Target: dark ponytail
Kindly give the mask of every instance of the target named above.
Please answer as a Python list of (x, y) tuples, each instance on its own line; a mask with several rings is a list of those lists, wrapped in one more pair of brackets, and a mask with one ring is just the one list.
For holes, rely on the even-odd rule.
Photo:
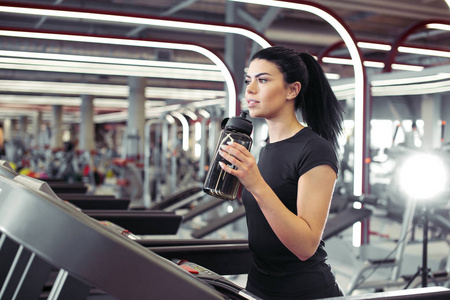
[(318, 62), (310, 55), (306, 53), (298, 53), (291, 49), (284, 47), (271, 47), (261, 50), (254, 55), (251, 60), (258, 59), (263, 59), (275, 63), (283, 75), (285, 82), (289, 84), (297, 81), (301, 83), (301, 90), (295, 101), (295, 108), (301, 111), (303, 121), (315, 132), (332, 143), (333, 148), (337, 152), (338, 146), (338, 136), (342, 131), (343, 111), (329, 84), (324, 72)]
[(342, 131), (343, 111), (337, 99), (334, 94), (322, 68), (314, 57), (306, 53), (300, 53), (299, 56), (306, 66), (309, 77), (309, 82), (304, 90), (302, 95), (296, 101), (297, 108), (300, 109), (304, 122), (314, 131), (326, 139), (332, 142), (335, 152), (338, 147), (338, 136)]

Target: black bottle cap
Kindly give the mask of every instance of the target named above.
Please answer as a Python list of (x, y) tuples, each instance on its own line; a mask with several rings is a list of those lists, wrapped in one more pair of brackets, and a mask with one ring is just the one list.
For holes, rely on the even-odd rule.
[(252, 123), (250, 120), (246, 119), (247, 113), (243, 111), (242, 111), (240, 115), (240, 116), (233, 117), (228, 120), (225, 126), (225, 129), (235, 130), (246, 134), (249, 135), (252, 133), (253, 127)]

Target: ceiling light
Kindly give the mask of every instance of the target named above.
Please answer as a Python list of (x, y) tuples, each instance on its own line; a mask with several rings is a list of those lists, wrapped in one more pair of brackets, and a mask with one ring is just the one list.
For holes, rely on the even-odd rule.
[[(435, 29), (439, 30), (450, 31), (450, 25), (448, 24), (435, 23), (431, 23), (426, 25), (426, 27), (429, 29)], [(448, 0), (446, 0), (447, 2), (448, 4)]]
[(327, 78), (327, 79), (332, 80), (336, 80), (340, 79), (340, 75), (336, 73), (325, 73), (325, 74)]
[(0, 50), (0, 56), (32, 58), (41, 59), (58, 60), (82, 62), (90, 62), (110, 64), (121, 65), (129, 65), (157, 67), (163, 67), (179, 69), (209, 70), (212, 71), (220, 71), (219, 67), (213, 64), (195, 63), (190, 63), (167, 61), (159, 61), (143, 59), (136, 59), (118, 58), (97, 56), (75, 55), (66, 54), (46, 53), (22, 51), (18, 51)]
[[(346, 65), (350, 65), (349, 66), (353, 64), (351, 59), (346, 58), (324, 57), (321, 62), (332, 64)], [(422, 66), (413, 65), (399, 64), (394, 64), (393, 63), (392, 68), (397, 70), (412, 71), (421, 71), (425, 68)], [(367, 67), (380, 68), (384, 68), (384, 63), (382, 62), (370, 61), (364, 61), (364, 66)]]
[(236, 111), (236, 90), (233, 79), (230, 72), (223, 61), (213, 53), (207, 49), (196, 45), (161, 42), (142, 40), (111, 38), (103, 37), (85, 36), (62, 34), (50, 33), (32, 32), (8, 30), (0, 30), (0, 36), (6, 36), (27, 38), (40, 39), (44, 39), (93, 43), (107, 44), (153, 48), (175, 49), (196, 52), (205, 56), (218, 66), (225, 78), (226, 86), (228, 94), (228, 114), (234, 115)]
[[(125, 85), (95, 84), (82, 83), (64, 82), (27, 81), (9, 80), (0, 80), (0, 89), (2, 92), (40, 93), (48, 94), (49, 93), (71, 95), (73, 94), (78, 95), (87, 94), (95, 96), (118, 97), (127, 98), (129, 94), (129, 87)], [(145, 96), (149, 99), (160, 99), (193, 100), (197, 100), (212, 99), (220, 97), (222, 98), (226, 96), (226, 92), (219, 90), (189, 89), (153, 87), (146, 87)]]
[(0, 64), (0, 68), (4, 69), (29, 70), (51, 72), (62, 72), (71, 73), (94, 74), (111, 75), (120, 76), (134, 76), (139, 77), (162, 78), (178, 79), (191, 80), (214, 81), (224, 82), (222, 74), (218, 71), (202, 70), (179, 68), (150, 67), (131, 65), (119, 65), (70, 61), (33, 59), (6, 57), (2, 57)]
[(369, 67), (378, 68), (382, 68), (384, 67), (384, 63), (383, 62), (369, 61), (364, 61), (364, 66)]
[(369, 49), (374, 50), (389, 51), (391, 50), (391, 46), (387, 44), (378, 43), (372, 42), (358, 42), (357, 45), (361, 48)]
[[(402, 53), (416, 54), (429, 56), (446, 57), (450, 57), (450, 52), (441, 50), (427, 49), (417, 47), (403, 46), (399, 46), (398, 49), (399, 52)], [(387, 44), (378, 43), (370, 42), (357, 42), (358, 46), (361, 48), (376, 50), (389, 51), (391, 50), (391, 46)], [(450, 30), (450, 25), (436, 24), (429, 24), (432, 25), (436, 25), (436, 27), (440, 26), (440, 29), (449, 28), (446, 30)]]
[(416, 54), (421, 55), (436, 56), (450, 58), (450, 52), (446, 51), (427, 49), (413, 47), (399, 46), (398, 49), (399, 52), (403, 53)]
[(407, 84), (420, 83), (434, 81), (446, 79), (450, 79), (450, 73), (439, 73), (434, 75), (404, 78), (397, 79), (381, 80), (377, 80), (371, 81), (371, 85), (374, 86), (385, 86), (396, 85)]
[[(81, 106), (81, 97), (76, 97), (46, 96), (20, 95), (0, 95), (0, 103), (15, 104), (40, 105), (52, 105), (75, 106)], [(128, 108), (130, 102), (126, 99), (100, 98), (95, 98), (93, 101), (94, 108)], [(167, 103), (164, 101), (150, 100), (145, 102), (145, 108), (152, 108), (156, 106), (163, 106)]]
[(409, 65), (394, 63), (391, 66), (392, 69), (406, 71), (419, 72), (423, 70), (424, 68), (423, 66)]
[(148, 17), (137, 17), (118, 15), (88, 12), (74, 11), (65, 11), (54, 8), (41, 9), (37, 8), (19, 7), (0, 5), (0, 11), (10, 13), (36, 15), (50, 17), (89, 20), (97, 22), (101, 21), (126, 24), (130, 24), (172, 28), (187, 30), (191, 30), (224, 33), (231, 33), (241, 35), (253, 40), (263, 48), (271, 46), (265, 39), (253, 31), (243, 28), (232, 26), (210, 24), (206, 24), (175, 20), (159, 19)]
[(376, 86), (371, 88), (371, 92), (372, 96), (387, 96), (410, 95), (415, 95), (430, 94), (441, 93), (450, 91), (450, 80), (446, 81), (427, 83), (406, 85), (385, 86), (379, 87)]

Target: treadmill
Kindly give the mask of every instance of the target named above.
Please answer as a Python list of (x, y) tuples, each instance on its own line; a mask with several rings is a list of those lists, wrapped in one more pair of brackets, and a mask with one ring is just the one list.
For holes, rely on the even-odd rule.
[[(118, 232), (91, 218), (69, 203), (60, 200), (46, 183), (29, 177), (20, 175), (10, 178), (0, 175), (0, 265), (5, 266), (5, 258), (13, 258), (9, 263), (8, 273), (0, 291), (0, 299), (38, 299), (43, 286), (52, 269), (57, 269), (58, 273), (47, 299), (87, 299), (90, 291), (94, 288), (116, 299), (258, 299), (211, 271), (198, 265), (184, 261), (173, 262), (158, 255)], [(18, 246), (14, 254), (7, 256), (5, 240)], [(216, 278), (208, 281), (211, 276)], [(213, 288), (214, 284), (221, 287)]]
[[(139, 235), (169, 235), (177, 233), (182, 221), (182, 216), (178, 215), (173, 212), (168, 212), (160, 210), (144, 211), (128, 210), (129, 199), (113, 199), (108, 195), (89, 195), (78, 193), (57, 193), (53, 187), (45, 181), (36, 180), (35, 182), (46, 183), (46, 188), (53, 196), (61, 199), (66, 202), (73, 204), (91, 217), (100, 221), (106, 221), (111, 222), (132, 232)], [(0, 174), (9, 178), (13, 178), (20, 175), (12, 169), (8, 162), (0, 159)], [(22, 176), (25, 179), (30, 177)]]

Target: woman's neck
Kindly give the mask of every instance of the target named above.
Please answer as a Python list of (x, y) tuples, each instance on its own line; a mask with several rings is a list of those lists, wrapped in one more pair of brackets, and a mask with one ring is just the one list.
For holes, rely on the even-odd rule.
[(300, 124), (296, 118), (295, 119), (289, 118), (290, 119), (277, 121), (271, 120), (267, 120), (268, 127), (268, 131), (270, 143), (278, 142), (279, 141), (284, 140), (293, 136), (302, 129), (305, 127)]

